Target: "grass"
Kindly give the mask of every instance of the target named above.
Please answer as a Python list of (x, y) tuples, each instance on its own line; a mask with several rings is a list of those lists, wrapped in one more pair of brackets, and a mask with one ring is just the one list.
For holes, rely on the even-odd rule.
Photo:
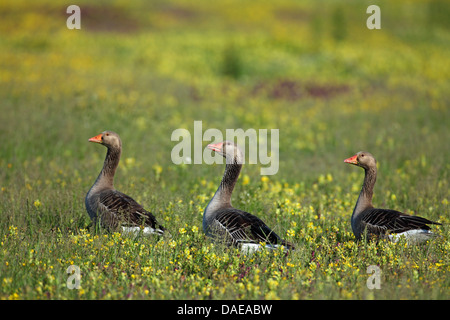
[[(33, 4), (12, 0), (1, 4), (0, 47), (0, 299), (449, 299), (449, 147), (449, 25), (443, 13), (450, 9), (444, 1), (380, 1), (382, 30), (367, 30), (365, 4), (354, 0), (343, 5), (336, 1), (259, 3), (238, 1), (192, 2), (175, 1), (120, 1), (95, 4), (77, 1), (82, 10), (82, 30), (66, 29), (65, 2), (41, 1)], [(270, 226), (299, 249), (290, 253), (261, 251), (249, 256), (215, 245), (203, 236), (202, 212), (218, 186), (224, 168), (220, 165), (174, 165), (170, 159), (172, 130), (186, 127), (192, 135), (194, 120), (203, 120), (203, 128), (280, 129), (280, 166), (276, 176), (259, 176), (261, 165), (245, 165), (233, 196), (233, 205), (260, 216)], [(123, 141), (123, 155), (116, 177), (115, 187), (133, 197), (156, 215), (170, 231), (173, 237), (136, 239), (91, 229), (83, 198), (100, 171), (106, 149), (86, 142), (88, 138), (105, 130), (118, 131)], [(371, 151), (379, 162), (379, 175), (375, 190), (374, 204), (440, 221), (444, 225), (435, 229), (442, 237), (423, 246), (408, 246), (404, 243), (355, 243), (349, 221), (363, 178), (363, 170), (343, 164), (343, 160), (361, 150)], [(381, 267), (381, 290), (370, 290), (366, 286), (368, 265)], [(67, 289), (67, 267), (73, 264), (81, 268), (81, 289)]]

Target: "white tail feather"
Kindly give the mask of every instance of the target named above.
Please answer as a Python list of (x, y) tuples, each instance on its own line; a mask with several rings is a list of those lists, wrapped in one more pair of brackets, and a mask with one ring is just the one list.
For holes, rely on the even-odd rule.
[(390, 240), (395, 243), (399, 241), (402, 237), (404, 237), (408, 243), (422, 243), (427, 241), (436, 236), (434, 233), (428, 230), (420, 229), (415, 229), (413, 230), (409, 230), (401, 233), (393, 234), (388, 235), (389, 240)]
[(149, 227), (146, 227), (142, 228), (138, 226), (134, 227), (122, 227), (122, 233), (125, 235), (137, 236), (138, 235), (142, 232), (143, 235), (149, 235), (153, 234), (162, 235), (163, 233), (163, 231)]
[[(252, 254), (262, 248), (263, 247), (259, 244), (253, 243), (242, 243), (241, 246), (241, 252), (247, 254)], [(280, 245), (275, 245), (269, 244), (264, 246), (265, 248), (270, 250), (274, 250), (282, 246)], [(284, 247), (285, 250), (288, 250), (286, 249), (288, 248)]]

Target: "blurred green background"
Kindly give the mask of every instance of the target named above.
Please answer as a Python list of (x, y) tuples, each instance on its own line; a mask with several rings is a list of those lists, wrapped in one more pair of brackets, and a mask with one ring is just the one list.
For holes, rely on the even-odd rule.
[[(450, 61), (449, 5), (444, 1), (376, 1), (381, 9), (381, 30), (369, 30), (366, 26), (368, 1), (213, 1), (179, 1), (78, 1), (81, 11), (81, 30), (69, 30), (66, 26), (66, 3), (62, 1), (4, 1), (0, 6), (0, 45), (1, 149), (0, 166), (5, 169), (8, 164), (21, 168), (24, 164), (33, 168), (10, 175), (3, 169), (0, 177), (4, 186), (42, 180), (58, 169), (69, 177), (83, 173), (90, 174), (81, 187), (84, 191), (97, 174), (104, 151), (86, 142), (88, 138), (107, 129), (116, 131), (122, 136), (125, 158), (134, 159), (144, 167), (155, 165), (176, 170), (170, 160), (170, 153), (175, 143), (170, 138), (173, 130), (184, 127), (193, 133), (193, 120), (203, 120), (203, 130), (209, 128), (280, 129), (280, 169), (275, 178), (292, 182), (307, 181), (327, 172), (340, 176), (353, 171), (342, 165), (342, 160), (360, 150), (370, 151), (376, 156), (384, 173), (412, 164), (408, 171), (414, 184), (431, 184), (439, 177), (448, 177), (448, 128)], [(185, 179), (193, 180), (212, 172), (208, 166), (191, 165)], [(260, 170), (257, 164), (244, 168), (252, 176)], [(187, 187), (182, 182), (171, 186), (176, 190)], [(396, 177), (386, 175), (379, 183)]]

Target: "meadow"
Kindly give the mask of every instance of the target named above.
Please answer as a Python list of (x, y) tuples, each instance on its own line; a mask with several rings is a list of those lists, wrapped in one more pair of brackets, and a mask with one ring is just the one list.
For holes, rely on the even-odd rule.
[[(2, 1), (0, 10), (0, 299), (356, 299), (450, 299), (449, 185), (450, 47), (449, 3), (442, 1), (376, 1), (381, 9), (381, 31), (366, 28), (366, 1), (182, 1), (76, 1), (81, 9), (81, 30), (67, 29), (66, 1)], [(201, 120), (204, 128), (280, 129), (279, 172), (272, 176), (260, 176), (261, 164), (245, 164), (232, 198), (234, 206), (261, 217), (276, 233), (297, 246), (292, 252), (262, 250), (250, 255), (212, 243), (203, 235), (201, 214), (219, 185), (224, 165), (173, 164), (169, 155), (176, 142), (171, 141), (171, 132), (182, 127), (192, 132), (195, 120)], [(171, 236), (134, 238), (91, 228), (83, 199), (99, 173), (107, 150), (87, 140), (105, 130), (113, 130), (121, 135), (123, 147), (121, 162), (115, 178), (115, 187), (141, 203), (170, 231)], [(433, 228), (441, 237), (420, 246), (409, 246), (404, 242), (355, 242), (349, 221), (363, 181), (363, 171), (342, 161), (363, 149), (375, 155), (379, 164), (374, 204), (441, 222), (443, 226)], [(367, 268), (372, 265), (381, 269), (381, 289), (369, 289)], [(68, 266), (79, 266), (82, 278), (78, 289), (68, 289)]]

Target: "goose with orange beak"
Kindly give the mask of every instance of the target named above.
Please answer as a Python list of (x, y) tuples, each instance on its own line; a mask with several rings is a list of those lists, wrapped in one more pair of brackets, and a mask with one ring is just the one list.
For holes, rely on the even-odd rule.
[(240, 247), (243, 252), (251, 253), (259, 249), (263, 246), (269, 249), (273, 249), (282, 246), (286, 249), (294, 249), (294, 246), (280, 237), (272, 230), (259, 218), (247, 212), (234, 208), (231, 203), (231, 196), (241, 170), (243, 161), (243, 155), (241, 149), (234, 143), (229, 141), (225, 141), (215, 144), (211, 144), (207, 147), (221, 155), (226, 159), (225, 171), (219, 187), (213, 197), (204, 211), (203, 218), (203, 228), (206, 235), (219, 242)]
[(354, 235), (359, 241), (364, 235), (366, 239), (379, 238), (386, 238), (394, 242), (396, 242), (404, 236), (409, 243), (417, 243), (426, 242), (436, 235), (431, 231), (430, 224), (441, 225), (440, 223), (431, 221), (422, 217), (409, 215), (395, 210), (374, 208), (372, 204), (373, 191), (377, 176), (377, 167), (375, 158), (371, 153), (362, 151), (351, 157), (344, 160), (344, 162), (350, 164), (358, 166), (364, 169), (365, 175), (361, 191), (353, 211), (351, 219), (351, 224)]
[(153, 214), (146, 210), (131, 197), (114, 189), (114, 176), (119, 163), (122, 150), (122, 143), (118, 134), (111, 131), (106, 131), (89, 139), (88, 141), (103, 145), (107, 148), (107, 152), (103, 167), (95, 182), (88, 192), (85, 199), (85, 203), (87, 211), (94, 223), (100, 222), (101, 226), (111, 231), (115, 231), (121, 228), (123, 233), (134, 234), (138, 234), (141, 232), (144, 234), (154, 234), (161, 235), (165, 233), (165, 228), (159, 224)]

